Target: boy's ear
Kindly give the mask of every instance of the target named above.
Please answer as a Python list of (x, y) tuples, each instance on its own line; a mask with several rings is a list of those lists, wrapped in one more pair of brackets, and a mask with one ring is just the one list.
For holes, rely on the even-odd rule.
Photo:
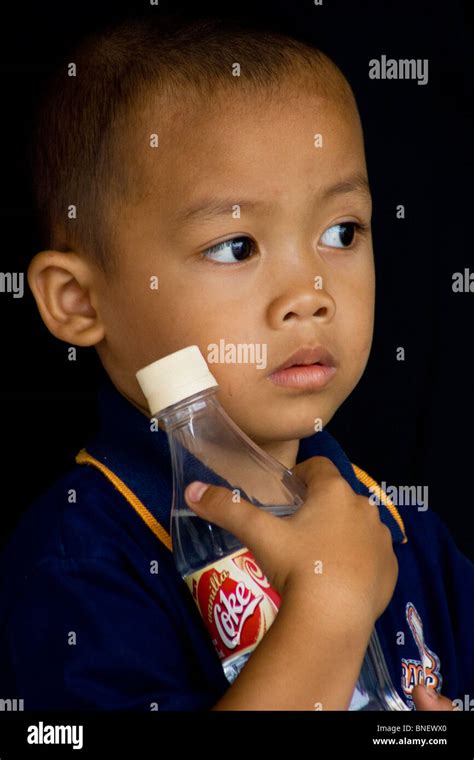
[(65, 252), (46, 250), (35, 255), (28, 267), (27, 276), (29, 286), (33, 294), (42, 318), (49, 331), (56, 337), (70, 344), (81, 346), (91, 346), (97, 344), (104, 338), (105, 330), (97, 310), (97, 274), (83, 257), (72, 251)]

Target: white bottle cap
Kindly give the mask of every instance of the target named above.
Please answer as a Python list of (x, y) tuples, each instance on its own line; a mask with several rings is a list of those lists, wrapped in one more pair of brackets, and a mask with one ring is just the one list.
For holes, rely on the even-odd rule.
[(198, 346), (192, 345), (155, 361), (136, 372), (136, 377), (143, 393), (147, 400), (151, 415), (155, 415), (167, 407), (208, 388), (219, 385), (209, 370), (206, 362)]

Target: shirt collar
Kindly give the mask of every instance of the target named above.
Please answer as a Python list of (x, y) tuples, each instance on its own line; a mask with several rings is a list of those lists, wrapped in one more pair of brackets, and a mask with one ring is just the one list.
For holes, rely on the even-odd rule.
[[(170, 515), (172, 495), (172, 466), (167, 434), (160, 429), (152, 431), (149, 419), (124, 397), (107, 377), (98, 391), (99, 430), (86, 447), (87, 452), (113, 472), (138, 498), (165, 529), (170, 532)], [(326, 456), (333, 462), (356, 493), (369, 496), (371, 491), (357, 476), (349, 459), (335, 438), (325, 429), (307, 438), (301, 439), (297, 456), (297, 463), (317, 455)], [(404, 541), (403, 524), (395, 508), (388, 508), (379, 499), (378, 504), (382, 521), (390, 530), (394, 542)], [(210, 473), (201, 469), (194, 477), (210, 482), (220, 482), (214, 478), (206, 477)]]

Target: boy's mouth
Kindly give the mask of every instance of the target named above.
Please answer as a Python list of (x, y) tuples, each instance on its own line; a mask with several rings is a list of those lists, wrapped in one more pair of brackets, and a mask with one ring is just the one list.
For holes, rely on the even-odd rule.
[(288, 357), (289, 358), (270, 373), (269, 378), (276, 384), (290, 387), (307, 388), (319, 388), (326, 385), (336, 372), (337, 363), (332, 354), (322, 346), (302, 347)]
[(315, 347), (302, 347), (289, 356), (288, 359), (272, 371), (272, 373), (281, 371), (294, 366), (306, 366), (316, 364), (329, 367), (337, 367), (336, 361), (332, 354), (325, 348), (322, 346), (317, 346)]

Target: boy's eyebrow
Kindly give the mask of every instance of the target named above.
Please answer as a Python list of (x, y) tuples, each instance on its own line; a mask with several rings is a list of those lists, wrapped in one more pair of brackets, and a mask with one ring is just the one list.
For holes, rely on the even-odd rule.
[[(264, 211), (270, 209), (273, 204), (268, 201), (259, 200), (216, 197), (207, 197), (195, 202), (189, 206), (178, 211), (174, 216), (174, 220), (177, 224), (182, 225), (198, 219), (205, 219), (221, 215), (229, 215), (233, 206), (239, 206), (241, 210), (254, 211)], [(356, 173), (324, 189), (321, 194), (320, 200), (325, 201), (337, 195), (346, 194), (356, 192), (367, 197), (370, 201), (371, 194), (367, 177), (361, 173)]]

